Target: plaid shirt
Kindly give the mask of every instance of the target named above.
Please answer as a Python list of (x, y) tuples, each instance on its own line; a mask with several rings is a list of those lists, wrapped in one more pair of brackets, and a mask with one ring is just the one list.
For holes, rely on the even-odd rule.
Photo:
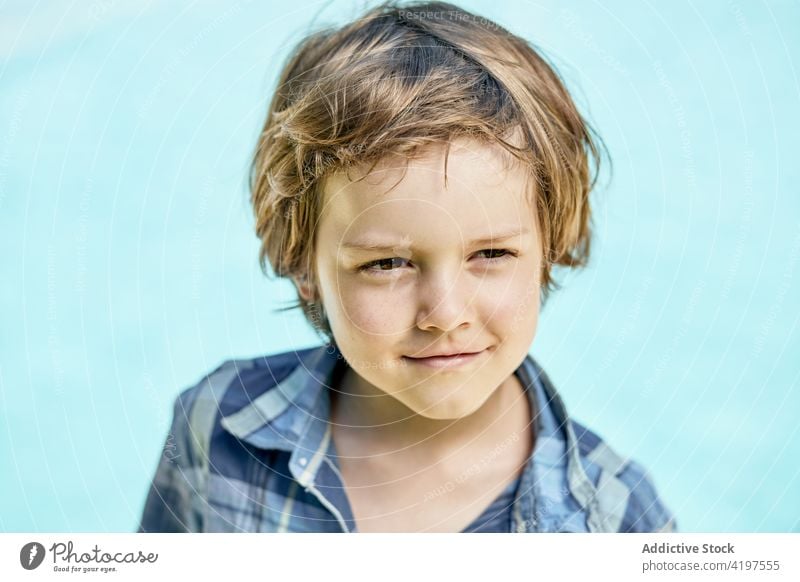
[[(270, 356), (225, 362), (196, 385), (182, 392), (175, 401), (172, 425), (146, 499), (139, 532), (356, 532), (356, 526), (338, 467), (329, 424), (329, 394), (326, 386), (335, 385), (346, 363), (336, 346), (322, 346)], [(638, 532), (675, 531), (675, 519), (659, 499), (649, 474), (638, 463), (615, 454), (597, 435), (570, 419), (552, 383), (529, 354), (516, 372), (536, 414), (536, 446), (523, 470), (512, 507), (511, 532)]]

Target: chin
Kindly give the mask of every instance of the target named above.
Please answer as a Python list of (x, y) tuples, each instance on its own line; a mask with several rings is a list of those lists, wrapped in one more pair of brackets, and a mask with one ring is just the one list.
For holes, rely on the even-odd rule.
[(469, 416), (479, 409), (482, 403), (478, 402), (452, 401), (445, 400), (436, 403), (432, 403), (428, 406), (422, 405), (412, 409), (421, 416), (433, 420), (455, 420)]

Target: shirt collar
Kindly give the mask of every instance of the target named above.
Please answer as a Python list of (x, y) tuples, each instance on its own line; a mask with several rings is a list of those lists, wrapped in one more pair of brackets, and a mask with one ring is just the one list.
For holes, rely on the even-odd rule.
[[(276, 385), (242, 407), (223, 416), (221, 424), (227, 431), (241, 440), (258, 448), (270, 449), (295, 450), (301, 435), (316, 413), (327, 413), (329, 403), (324, 392), (330, 381), (339, 358), (335, 357), (338, 351), (328, 346), (324, 346), (298, 354), (298, 364), (290, 374)], [(328, 413), (323, 418), (318, 417), (314, 420), (327, 421)]]
[[(536, 416), (537, 426), (536, 447), (521, 480), (521, 491), (532, 493), (526, 498), (521, 495), (521, 502), (531, 504), (524, 508), (530, 517), (522, 526), (522, 531), (561, 531), (574, 516), (569, 513), (567, 497), (571, 495), (586, 514), (586, 526), (590, 532), (611, 531), (605, 514), (601, 508), (597, 498), (598, 492), (585, 470), (581, 458), (578, 440), (564, 404), (552, 382), (544, 371), (529, 354), (517, 372), (529, 392)], [(557, 508), (565, 513), (544, 520), (549, 512), (558, 512)]]
[(275, 386), (238, 410), (224, 416), (221, 421), (223, 427), (242, 441), (261, 449), (280, 449), (290, 452), (289, 469), (294, 479), (307, 490), (313, 490), (318, 499), (333, 513), (345, 531), (355, 531), (355, 521), (336, 468), (330, 458), (329, 453), (336, 450), (331, 440), (329, 387), (343, 370), (346, 361), (335, 346), (329, 345), (298, 354), (298, 364), (292, 372)]

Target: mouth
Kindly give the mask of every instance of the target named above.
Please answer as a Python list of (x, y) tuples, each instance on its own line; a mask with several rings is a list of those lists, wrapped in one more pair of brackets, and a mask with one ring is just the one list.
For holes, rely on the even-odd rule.
[(403, 359), (411, 364), (440, 369), (443, 368), (454, 368), (466, 365), (479, 359), (487, 350), (471, 353), (463, 353), (447, 356), (435, 356), (420, 358), (416, 358), (403, 355)]

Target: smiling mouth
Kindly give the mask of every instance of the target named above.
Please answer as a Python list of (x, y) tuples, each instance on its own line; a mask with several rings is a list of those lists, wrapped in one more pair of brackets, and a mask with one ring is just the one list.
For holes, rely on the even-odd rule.
[(404, 360), (414, 364), (434, 368), (453, 368), (462, 366), (477, 360), (488, 350), (480, 350), (482, 351), (471, 353), (464, 353), (447, 356), (435, 356), (420, 358), (416, 358), (408, 356), (403, 356)]

